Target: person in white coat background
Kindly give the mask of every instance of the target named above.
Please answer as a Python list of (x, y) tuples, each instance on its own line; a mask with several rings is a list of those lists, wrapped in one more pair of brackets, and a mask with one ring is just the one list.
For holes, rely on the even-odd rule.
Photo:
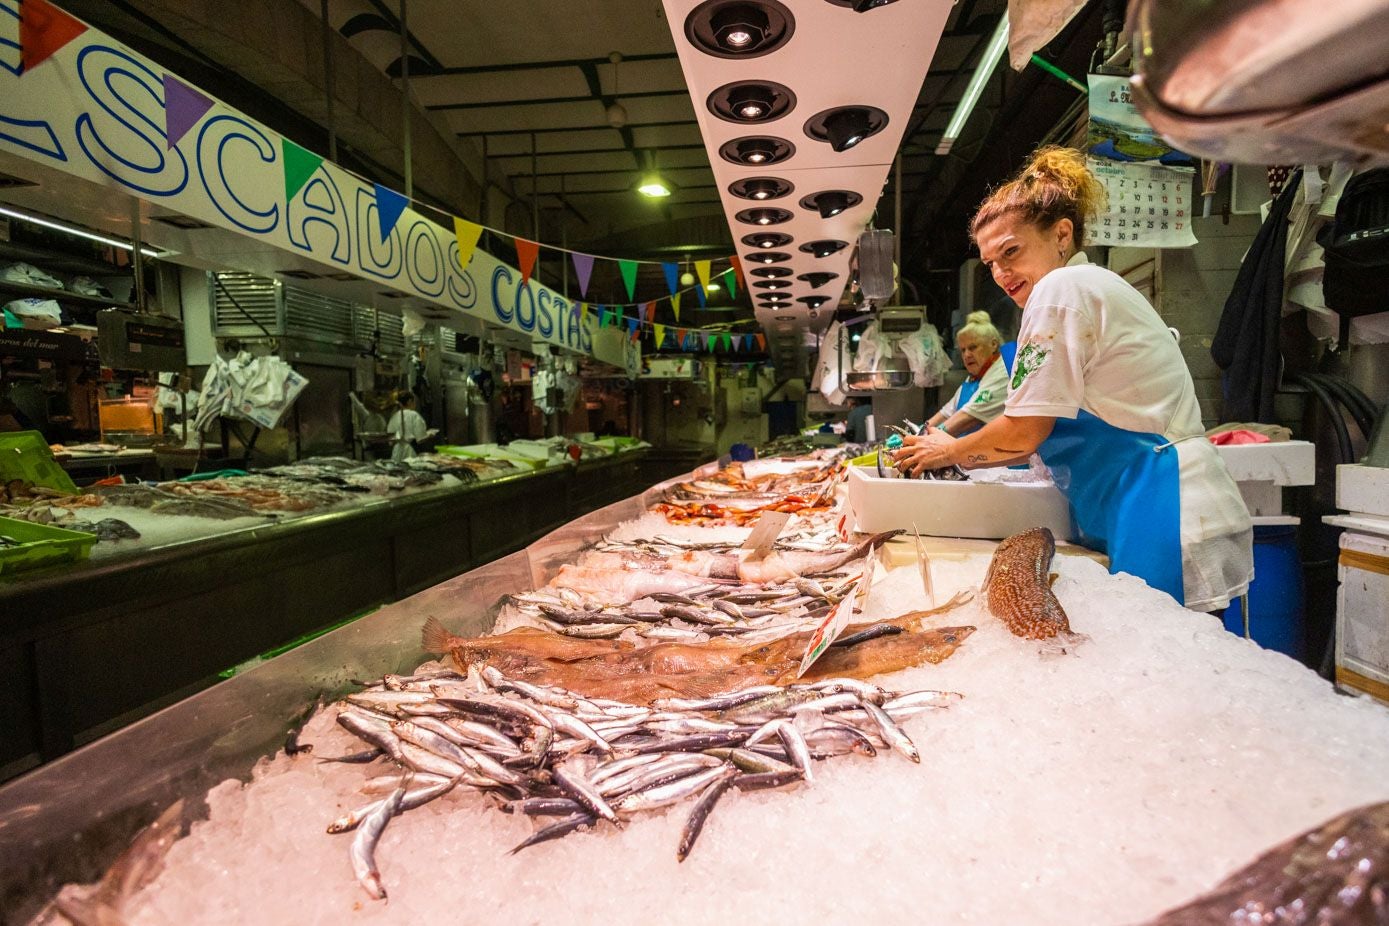
[(392, 438), (392, 462), (399, 462), (417, 456), (415, 442), (425, 439), (429, 434), (425, 420), (415, 408), (416, 398), (412, 392), (404, 391), (396, 398), (399, 406), (387, 421), (387, 432)]

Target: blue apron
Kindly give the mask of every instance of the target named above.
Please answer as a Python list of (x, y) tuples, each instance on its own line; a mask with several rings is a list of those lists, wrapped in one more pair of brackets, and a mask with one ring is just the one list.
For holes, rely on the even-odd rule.
[[(957, 410), (965, 408), (977, 392), (982, 377), (977, 379), (966, 379), (959, 388), (956, 406)], [(1005, 366), (1006, 373), (1012, 374), (1013, 363), (1017, 349), (1017, 341), (1010, 341), (1000, 346), (1001, 359)]]
[(1074, 420), (1058, 417), (1051, 434), (1037, 451), (1052, 472), (1058, 487), (1067, 496), (1082, 544), (1110, 556), (1110, 573), (1125, 572), (1142, 578), (1152, 587), (1167, 593), (1184, 604), (1181, 539), (1179, 470), (1176, 449), (1161, 437), (1117, 428), (1082, 410)]

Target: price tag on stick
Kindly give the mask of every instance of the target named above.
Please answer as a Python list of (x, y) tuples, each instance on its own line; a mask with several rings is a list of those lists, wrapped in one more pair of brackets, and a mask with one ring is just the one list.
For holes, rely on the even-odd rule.
[(741, 549), (746, 552), (744, 561), (759, 561), (771, 552), (777, 538), (791, 518), (791, 512), (768, 511), (761, 514)]
[(861, 609), (872, 581), (873, 563), (870, 561), (865, 564), (864, 572), (852, 591), (834, 606), (812, 634), (798, 671), (797, 678), (801, 677), (807, 670), (833, 643)]
[(927, 601), (927, 608), (934, 608), (936, 602), (933, 587), (930, 562), (925, 546), (918, 529), (913, 523), (913, 530), (915, 537), (915, 546), (918, 568), (921, 576), (923, 588)]

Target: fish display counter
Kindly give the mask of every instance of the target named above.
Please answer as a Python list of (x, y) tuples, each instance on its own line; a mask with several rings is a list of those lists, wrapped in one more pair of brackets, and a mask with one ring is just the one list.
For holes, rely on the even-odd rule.
[(761, 911), (781, 922), (1083, 923), (1384, 922), (1389, 859), (1389, 711), (1342, 695), (1296, 662), (1257, 646), (1036, 527), (997, 543), (934, 538), (928, 551), (897, 534), (840, 536), (843, 461), (822, 452), (809, 458), (753, 461), (682, 477), (574, 520), (517, 552), (427, 589), (280, 655), (0, 788), (0, 917), (14, 923), (385, 923), (463, 919), (473, 922), (712, 922)]
[(5, 570), (0, 576), (0, 668), (14, 683), (0, 713), (6, 734), (0, 738), (0, 779), (8, 778), (211, 683), (224, 673), (265, 653), (425, 588), (520, 547), (575, 516), (640, 489), (644, 447), (598, 457), (522, 468), (494, 461), (428, 457), (408, 466), (329, 459), (311, 460), (256, 473), (187, 481), (93, 487), (77, 495), (14, 484), (0, 503), (0, 517), (96, 534), (88, 559), (32, 571)]

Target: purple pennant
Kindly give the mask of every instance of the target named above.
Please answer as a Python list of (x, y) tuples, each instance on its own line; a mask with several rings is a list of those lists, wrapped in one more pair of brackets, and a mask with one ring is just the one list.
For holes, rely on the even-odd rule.
[(679, 277), (680, 273), (678, 264), (671, 262), (663, 262), (662, 265), (663, 270), (670, 294), (674, 295), (678, 292), (679, 286)]
[(586, 298), (595, 258), (591, 255), (573, 252), (571, 256), (577, 279), (580, 288), (581, 296)]
[(163, 85), (165, 98), (166, 140), (166, 149), (173, 149), (184, 136), (207, 112), (214, 103), (210, 98), (171, 75), (166, 73), (163, 78)]

